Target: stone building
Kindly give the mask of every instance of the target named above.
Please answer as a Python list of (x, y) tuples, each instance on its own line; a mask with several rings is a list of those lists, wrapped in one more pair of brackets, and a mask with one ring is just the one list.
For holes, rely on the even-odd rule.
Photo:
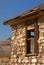
[(12, 28), (13, 36), (11, 40), (11, 45), (12, 49), (11, 54), (11, 65), (44, 65), (44, 2), (43, 4), (37, 7), (33, 8), (33, 9), (22, 14), (10, 20), (4, 22), (4, 25), (10, 25)]

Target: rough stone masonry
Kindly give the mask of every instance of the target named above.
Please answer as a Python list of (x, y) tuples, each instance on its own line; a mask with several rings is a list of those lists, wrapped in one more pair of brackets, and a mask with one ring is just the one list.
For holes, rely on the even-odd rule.
[(14, 29), (12, 28), (13, 29), (12, 33), (13, 31), (13, 36), (11, 40), (12, 51), (11, 54), (11, 65), (44, 65), (44, 17), (42, 17), (37, 21), (41, 21), (41, 24), (40, 22), (38, 23), (39, 27), (39, 37), (38, 41), (39, 49), (39, 54), (36, 56), (31, 56), (27, 57), (25, 56), (26, 50), (25, 49), (26, 43), (25, 45), (26, 36), (25, 38), (26, 34), (26, 29), (25, 31), (26, 26), (23, 25), (23, 24), (17, 27), (17, 29), (16, 31), (14, 27)]

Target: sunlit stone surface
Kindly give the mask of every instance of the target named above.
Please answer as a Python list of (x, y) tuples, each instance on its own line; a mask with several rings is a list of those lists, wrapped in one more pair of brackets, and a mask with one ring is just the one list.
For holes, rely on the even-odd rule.
[(14, 29), (13, 35), (14, 34), (12, 38), (12, 44), (11, 42), (12, 47), (11, 58), (11, 65), (44, 65), (44, 24), (40, 25), (42, 24), (39, 24), (39, 37), (38, 42), (39, 48), (39, 52), (38, 56), (31, 56), (27, 57), (25, 56), (26, 50), (25, 48), (26, 46), (25, 42), (26, 38), (25, 39), (26, 30), (25, 32), (26, 27), (24, 26), (21, 27), (20, 25), (16, 32)]

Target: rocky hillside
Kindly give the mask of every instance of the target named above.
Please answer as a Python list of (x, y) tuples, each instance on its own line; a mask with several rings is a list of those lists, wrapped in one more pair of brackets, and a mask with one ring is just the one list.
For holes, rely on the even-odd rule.
[(8, 39), (3, 41), (0, 41), (0, 58), (2, 56), (6, 56), (10, 57), (11, 51), (11, 38)]

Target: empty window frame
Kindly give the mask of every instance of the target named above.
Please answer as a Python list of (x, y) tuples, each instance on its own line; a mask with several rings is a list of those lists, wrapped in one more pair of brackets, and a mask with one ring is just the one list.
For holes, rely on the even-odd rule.
[(39, 28), (38, 23), (34, 23), (34, 27), (33, 27), (30, 29), (26, 29), (26, 54), (29, 55), (37, 55), (38, 53), (38, 48), (39, 50), (38, 46), (38, 42), (37, 42), (39, 35)]

